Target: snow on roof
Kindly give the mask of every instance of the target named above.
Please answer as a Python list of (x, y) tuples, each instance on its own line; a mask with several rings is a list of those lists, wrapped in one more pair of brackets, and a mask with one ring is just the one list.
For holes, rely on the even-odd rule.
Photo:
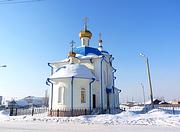
[(78, 78), (82, 78), (91, 79), (96, 77), (92, 74), (92, 73), (85, 65), (79, 64), (68, 64), (64, 66), (59, 68), (50, 78), (51, 79), (66, 78), (73, 77), (73, 76)]
[(23, 107), (28, 106), (29, 105), (27, 101), (23, 99), (16, 101), (17, 105)]
[(67, 63), (69, 60), (69, 58), (68, 58), (58, 61), (52, 62), (49, 64), (56, 65), (57, 65), (61, 63)]
[(98, 58), (100, 57), (94, 54), (90, 53), (85, 56), (80, 54), (76, 54), (76, 57), (82, 60), (83, 59), (89, 59), (94, 58)]

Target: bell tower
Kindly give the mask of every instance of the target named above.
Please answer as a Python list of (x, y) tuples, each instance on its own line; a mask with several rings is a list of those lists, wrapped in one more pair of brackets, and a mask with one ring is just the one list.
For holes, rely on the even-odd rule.
[(87, 29), (87, 25), (88, 19), (87, 17), (85, 18), (84, 19), (84, 29), (81, 30), (79, 34), (79, 36), (81, 40), (81, 46), (89, 46), (89, 42), (92, 36), (92, 33)]

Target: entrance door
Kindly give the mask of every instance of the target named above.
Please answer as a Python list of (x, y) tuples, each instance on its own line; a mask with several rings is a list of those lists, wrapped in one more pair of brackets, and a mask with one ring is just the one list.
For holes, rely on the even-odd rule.
[(96, 96), (97, 95), (93, 94), (93, 108), (96, 108)]

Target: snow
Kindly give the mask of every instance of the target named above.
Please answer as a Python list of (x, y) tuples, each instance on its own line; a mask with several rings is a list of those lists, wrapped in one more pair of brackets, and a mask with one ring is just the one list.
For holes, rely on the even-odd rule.
[(3, 113), (3, 111), (0, 112), (0, 121), (4, 122), (9, 121), (18, 121), (23, 122), (21, 121), (32, 122), (49, 122), (47, 123), (55, 122), (59, 124), (75, 123), (76, 124), (88, 124), (93, 125), (91, 124), (108, 125), (137, 125), (160, 126), (166, 126), (180, 127), (180, 114), (173, 115), (173, 114), (166, 113), (165, 111), (158, 109), (154, 109), (145, 114), (137, 114), (133, 112), (128, 111), (113, 115), (113, 114), (92, 115), (81, 116), (73, 117), (49, 117), (48, 118), (47, 113), (39, 114), (32, 116), (28, 115), (20, 116), (8, 116), (7, 113)]
[(36, 114), (33, 116), (28, 115), (18, 116), (8, 116), (8, 112), (2, 111), (0, 111), (0, 131), (16, 132), (23, 131), (30, 131), (28, 132), (36, 131), (43, 132), (47, 131), (56, 132), (61, 131), (66, 132), (73, 131), (82, 132), (87, 131), (91, 132), (92, 131), (97, 132), (101, 131), (105, 132), (112, 131), (116, 131), (137, 132), (179, 132), (180, 124), (180, 114), (175, 114), (175, 115), (167, 113), (163, 110), (159, 109), (154, 109), (145, 114), (137, 114), (133, 112), (129, 111), (123, 112), (119, 114), (111, 115), (113, 114), (93, 115), (82, 116), (74, 117), (49, 117), (48, 118), (47, 113), (40, 114)]
[(134, 126), (118, 125), (104, 125), (96, 124), (92, 125), (82, 124), (74, 124), (72, 123), (66, 124), (48, 123), (48, 124), (45, 122), (6, 122), (0, 124), (0, 131), (3, 132), (179, 132), (179, 129), (177, 128), (167, 127), (163, 127), (145, 126), (140, 126), (132, 125)]
[(72, 76), (80, 78), (85, 78), (90, 79), (95, 78), (91, 71), (84, 65), (78, 64), (68, 64), (64, 66), (57, 70), (57, 72), (56, 72), (50, 77), (51, 79), (62, 78), (72, 77)]

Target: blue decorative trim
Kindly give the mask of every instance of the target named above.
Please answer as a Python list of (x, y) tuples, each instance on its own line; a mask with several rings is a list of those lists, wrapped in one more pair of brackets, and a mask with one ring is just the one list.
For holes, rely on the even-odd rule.
[(112, 89), (106, 88), (106, 92), (108, 93), (112, 93)]
[(74, 76), (72, 76), (71, 85), (71, 116), (73, 116), (73, 89), (74, 85), (73, 87), (74, 82), (73, 84), (74, 80)]
[[(51, 80), (48, 78), (47, 81), (48, 83), (45, 84), (51, 83), (51, 106), (50, 110), (52, 110), (53, 102), (53, 83), (49, 81)], [(48, 65), (51, 69), (51, 75), (52, 75), (54, 71), (53, 66), (52, 67), (50, 63), (48, 63)]]
[(54, 72), (58, 72), (61, 68), (66, 68), (66, 66), (63, 66), (59, 68)]
[[(59, 78), (54, 78), (51, 80), (62, 79), (73, 78), (71, 77), (61, 77)], [(89, 79), (90, 80), (92, 78), (79, 77), (72, 76), (75, 78), (84, 79)], [(96, 79), (94, 79), (97, 81), (100, 81)]]
[(107, 51), (102, 51), (100, 52), (105, 53), (109, 54)]
[(92, 92), (91, 88), (92, 84), (95, 80), (95, 78), (92, 78), (92, 80), (89, 84), (89, 102), (90, 114), (91, 114), (92, 107), (91, 104), (91, 90)]
[[(50, 110), (52, 110), (53, 100), (53, 84), (50, 80), (50, 78), (47, 78), (46, 85), (50, 86), (51, 83), (51, 103)], [(50, 84), (49, 85), (49, 83), (50, 83)]]
[(102, 66), (103, 62), (103, 61), (107, 61), (105, 60), (105, 56), (102, 56), (101, 63), (101, 87), (100, 85), (101, 92), (101, 112), (103, 112), (103, 90), (102, 77), (102, 70), (103, 64)]

